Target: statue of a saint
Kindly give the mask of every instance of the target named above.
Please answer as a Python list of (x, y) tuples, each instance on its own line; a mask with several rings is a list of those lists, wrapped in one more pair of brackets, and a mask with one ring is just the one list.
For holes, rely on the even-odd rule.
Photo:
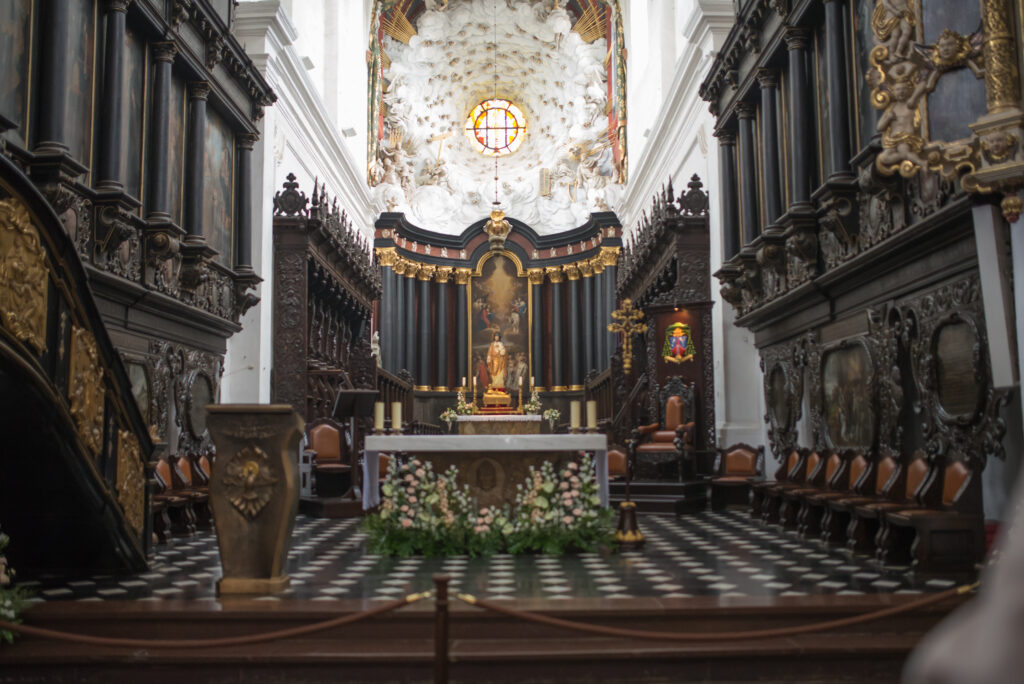
[(487, 352), (486, 361), (490, 377), (490, 389), (504, 389), (506, 376), (507, 353), (499, 333), (495, 333), (491, 344)]

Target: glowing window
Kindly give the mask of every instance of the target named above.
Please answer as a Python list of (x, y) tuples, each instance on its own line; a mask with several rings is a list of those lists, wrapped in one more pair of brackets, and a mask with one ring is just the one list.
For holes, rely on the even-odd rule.
[(522, 144), (526, 131), (525, 119), (520, 109), (508, 100), (500, 99), (491, 99), (480, 103), (475, 107), (467, 120), (466, 127), (467, 135), (483, 154), (490, 156), (500, 156), (514, 152)]

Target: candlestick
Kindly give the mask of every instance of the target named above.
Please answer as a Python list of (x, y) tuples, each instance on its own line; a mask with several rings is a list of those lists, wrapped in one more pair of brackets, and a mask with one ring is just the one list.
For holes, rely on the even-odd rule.
[(374, 407), (374, 431), (380, 432), (384, 430), (385, 410), (385, 406), (384, 402), (375, 402)]
[(581, 411), (580, 401), (570, 401), (570, 428), (574, 430), (578, 429), (580, 427)]
[(597, 402), (594, 400), (588, 400), (586, 403), (586, 411), (587, 421), (586, 425), (588, 429), (596, 429), (597, 425)]
[(392, 402), (391, 410), (392, 430), (395, 433), (400, 433), (402, 426), (402, 402)]

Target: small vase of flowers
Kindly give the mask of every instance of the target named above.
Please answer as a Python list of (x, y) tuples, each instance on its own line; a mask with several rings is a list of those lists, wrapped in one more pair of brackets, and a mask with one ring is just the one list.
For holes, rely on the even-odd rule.
[(538, 393), (535, 389), (532, 393), (529, 401), (523, 404), (523, 411), (527, 414), (536, 415), (541, 413), (541, 401)]
[(549, 408), (543, 412), (543, 418), (548, 421), (550, 427), (553, 432), (554, 429), (554, 425), (556, 421), (560, 418), (560, 411), (554, 408)]

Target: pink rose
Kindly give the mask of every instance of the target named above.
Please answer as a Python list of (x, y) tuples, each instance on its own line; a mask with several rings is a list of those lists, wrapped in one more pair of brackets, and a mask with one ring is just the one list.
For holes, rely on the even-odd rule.
[(414, 476), (411, 474), (407, 474), (404, 478), (406, 482), (411, 482), (414, 480)]
[(409, 468), (408, 464), (402, 464), (400, 468), (400, 470), (404, 472), (409, 470)]
[(417, 478), (423, 478), (425, 475), (425, 471), (421, 468), (420, 468), (416, 470), (415, 474)]
[(493, 521), (493, 517), (489, 515), (484, 518), (484, 523), (488, 525), (490, 525)]
[(407, 515), (410, 519), (415, 517), (415, 511), (413, 510), (409, 510), (411, 511), (408, 511)]
[(578, 486), (580, 482), (580, 481), (579, 477), (575, 476), (570, 477), (570, 481), (574, 486)]
[(578, 489), (572, 489), (570, 493), (573, 498), (579, 497), (580, 493)]
[(577, 463), (573, 462), (572, 462), (567, 466), (570, 470), (574, 471), (578, 470), (579, 467)]
[(489, 509), (485, 507), (480, 509), (479, 515), (481, 516), (485, 516), (489, 513)]
[(400, 509), (403, 512), (405, 512), (409, 510), (409, 506), (407, 505), (402, 505)]
[(573, 514), (574, 515), (578, 517), (583, 515), (583, 510), (580, 508), (576, 508), (572, 510)]
[(559, 483), (559, 487), (561, 490), (565, 490), (569, 489), (569, 483), (564, 481)]
[(412, 523), (412, 520), (408, 518), (403, 518), (401, 522), (402, 526), (406, 528), (411, 527)]
[(574, 519), (572, 516), (567, 515), (562, 518), (563, 523), (564, 522), (567, 526), (568, 525), (572, 523)]
[(413, 496), (410, 496), (409, 498), (409, 502), (414, 504), (415, 503), (417, 502), (417, 497)]
[(422, 464), (422, 463), (419, 459), (415, 459), (412, 461), (412, 465), (417, 468), (419, 468)]
[(572, 474), (570, 470), (565, 470), (563, 473), (563, 477), (569, 478)]
[(406, 490), (407, 494), (412, 494), (415, 492), (415, 488), (410, 486), (411, 487), (407, 487)]

